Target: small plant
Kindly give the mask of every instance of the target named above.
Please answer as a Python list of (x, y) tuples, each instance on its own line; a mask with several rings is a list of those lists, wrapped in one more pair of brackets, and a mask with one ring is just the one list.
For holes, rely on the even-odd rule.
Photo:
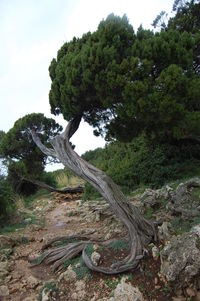
[(146, 209), (144, 214), (147, 219), (152, 219), (153, 215), (153, 209), (150, 207)]
[(40, 301), (42, 301), (42, 294), (43, 290), (45, 290), (53, 292), (57, 292), (57, 290), (56, 283), (52, 282), (47, 282), (40, 290), (39, 296), (38, 299)]
[(119, 278), (109, 278), (105, 279), (105, 283), (107, 287), (113, 290), (114, 290), (120, 281), (121, 279), (121, 277), (117, 277)]
[(71, 259), (66, 260), (63, 264), (64, 269), (66, 269), (71, 265), (75, 265), (80, 262), (80, 257), (76, 257)]
[(44, 254), (42, 254), (31, 262), (33, 263), (31, 264), (35, 265), (39, 265), (42, 261), (44, 258)]
[(29, 239), (27, 237), (23, 236), (22, 236), (21, 240), (22, 244), (26, 244), (29, 243)]
[(69, 211), (68, 213), (68, 217), (70, 217), (74, 216), (74, 211)]
[(111, 248), (117, 251), (118, 250), (124, 249), (128, 249), (129, 247), (129, 245), (127, 241), (123, 240), (118, 240), (114, 241), (111, 245)]
[(88, 257), (92, 257), (91, 256), (94, 251), (94, 249), (93, 244), (88, 244), (88, 245), (85, 250), (86, 253)]

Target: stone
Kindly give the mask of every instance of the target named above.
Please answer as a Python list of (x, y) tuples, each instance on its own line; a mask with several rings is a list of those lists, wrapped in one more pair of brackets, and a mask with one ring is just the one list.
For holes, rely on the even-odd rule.
[(192, 228), (190, 231), (190, 232), (196, 234), (199, 238), (200, 236), (200, 224), (197, 225), (193, 227)]
[(0, 297), (5, 297), (9, 295), (9, 290), (7, 286), (3, 285), (1, 286), (0, 287)]
[(163, 224), (159, 227), (158, 228), (158, 236), (159, 240), (169, 240), (171, 235), (170, 234), (170, 230), (172, 227), (170, 223), (168, 222), (163, 222)]
[(38, 286), (40, 282), (39, 280), (32, 276), (29, 276), (27, 280), (27, 285), (31, 288), (33, 289), (34, 288)]
[(144, 298), (142, 294), (137, 287), (133, 287), (131, 284), (127, 284), (123, 278), (120, 283), (117, 286), (113, 293), (114, 293), (114, 297), (110, 298), (109, 301), (144, 301)]
[(27, 223), (27, 224), (32, 222), (32, 219), (31, 218), (27, 218), (23, 221), (26, 223)]
[(193, 297), (196, 295), (196, 291), (192, 288), (188, 287), (187, 289), (186, 287), (186, 292), (188, 296), (192, 298)]
[(44, 288), (42, 292), (42, 297), (41, 301), (49, 301), (50, 299), (50, 297), (51, 291), (46, 288)]
[(96, 251), (91, 254), (91, 259), (92, 263), (96, 266), (98, 266), (100, 262), (101, 256), (98, 252), (96, 252)]
[(74, 271), (70, 268), (71, 269), (67, 269), (67, 271), (66, 271), (61, 274), (60, 275), (58, 279), (58, 283), (59, 282), (62, 280), (66, 281), (66, 282), (70, 281), (68, 282), (72, 282), (76, 279), (76, 275), (75, 271)]
[(178, 288), (183, 287), (189, 286), (193, 282), (195, 277), (197, 278), (200, 273), (200, 251), (196, 245), (198, 238), (196, 234), (190, 233), (186, 233), (172, 238), (171, 239), (161, 252), (161, 272), (168, 282)]

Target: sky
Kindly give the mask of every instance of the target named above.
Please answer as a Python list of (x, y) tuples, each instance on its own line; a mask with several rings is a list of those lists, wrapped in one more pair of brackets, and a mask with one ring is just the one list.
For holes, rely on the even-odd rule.
[[(89, 31), (94, 32), (101, 20), (106, 18), (108, 14), (113, 13), (120, 16), (126, 14), (135, 31), (142, 24), (144, 28), (148, 28), (152, 29), (151, 24), (157, 15), (163, 10), (169, 12), (172, 10), (173, 0), (81, 0), (0, 0), (0, 39), (1, 43), (0, 50), (0, 129), (6, 132), (13, 127), (15, 121), (27, 114), (40, 112), (45, 114), (45, 116), (55, 118), (50, 112), (48, 96), (51, 84), (48, 72), (48, 68), (52, 58), (56, 56), (59, 49), (66, 41), (70, 41), (74, 36), (79, 37), (83, 34)], [(72, 141), (76, 146), (77, 153), (81, 154), (88, 150), (103, 146), (105, 143), (103, 139), (94, 137), (92, 129), (87, 124), (82, 122), (80, 127), (74, 136)], [(55, 119), (65, 127), (67, 123), (60, 117)]]

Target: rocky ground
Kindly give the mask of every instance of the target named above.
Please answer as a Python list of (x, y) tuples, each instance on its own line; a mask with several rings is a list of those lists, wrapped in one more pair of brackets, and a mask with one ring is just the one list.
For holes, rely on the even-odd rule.
[[(83, 202), (76, 197), (69, 196), (63, 197), (57, 194), (38, 199), (31, 209), (20, 208), (21, 212), (25, 217), (23, 221), (27, 224), (25, 228), (17, 229), (13, 233), (0, 235), (0, 301), (14, 300), (16, 301), (55, 300), (110, 301), (138, 301), (145, 300), (160, 301), (164, 300), (185, 301), (200, 300), (200, 222), (198, 213), (200, 202), (199, 189), (196, 194), (191, 194), (194, 185), (186, 185), (186, 191), (183, 186), (176, 189), (167, 186), (160, 190), (146, 190), (142, 195), (136, 194), (129, 201), (140, 207), (141, 211), (149, 218), (159, 221), (159, 242), (148, 246), (146, 255), (137, 270), (115, 276), (108, 276), (98, 273), (90, 272), (84, 265), (80, 258), (66, 261), (63, 270), (55, 274), (51, 267), (43, 264), (32, 267), (28, 260), (39, 256), (42, 246), (51, 239), (58, 236), (75, 235), (85, 235), (93, 239), (103, 238), (107, 240), (114, 238), (118, 239), (107, 247), (102, 249), (98, 244), (94, 245), (91, 254), (92, 260), (98, 264), (108, 265), (112, 262), (127, 255), (128, 251), (127, 245), (123, 239), (126, 233), (125, 229), (114, 218), (105, 202), (101, 199), (93, 201)], [(193, 212), (193, 217), (187, 216)], [(182, 207), (181, 212), (177, 213)], [(32, 221), (34, 215), (34, 224)], [(186, 204), (185, 208), (182, 203)]]

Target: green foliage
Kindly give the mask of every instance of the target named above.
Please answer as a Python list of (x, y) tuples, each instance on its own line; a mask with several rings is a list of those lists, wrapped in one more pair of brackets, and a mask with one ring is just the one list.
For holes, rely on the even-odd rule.
[(92, 257), (91, 256), (94, 251), (94, 249), (93, 244), (88, 244), (85, 250), (86, 253), (88, 257)]
[(174, 218), (171, 222), (171, 223), (176, 234), (182, 234), (186, 232), (189, 232), (192, 227), (200, 223), (200, 217), (196, 217), (192, 219), (188, 220), (180, 217), (174, 217)]
[(116, 240), (109, 246), (116, 251), (124, 249), (128, 249), (129, 247), (129, 245), (127, 241), (123, 240)]
[(15, 232), (18, 229), (23, 229), (28, 225), (35, 224), (41, 226), (45, 225), (44, 224), (44, 221), (40, 219), (36, 219), (35, 217), (36, 216), (32, 214), (22, 213), (21, 216), (21, 221), (16, 223), (9, 223), (7, 226), (6, 223), (0, 229), (0, 234), (3, 234)]
[(148, 208), (146, 209), (144, 214), (147, 219), (152, 219), (153, 215), (153, 208), (149, 207), (151, 208)]
[[(200, 173), (199, 165), (200, 159), (200, 147), (198, 143), (195, 143), (189, 140), (181, 143), (176, 143), (175, 145), (161, 144), (156, 144), (150, 143), (148, 139), (144, 136), (142, 136), (129, 143), (115, 142), (107, 144), (105, 148), (87, 152), (82, 156), (85, 160), (90, 162), (106, 172), (122, 189), (125, 193), (133, 190), (140, 185), (142, 188), (143, 186), (160, 187), (170, 181), (187, 177), (191, 177)], [(88, 189), (86, 186), (85, 193), (85, 198), (91, 198), (96, 196), (91, 193), (95, 190), (90, 189), (87, 195)]]
[[(173, 26), (166, 27), (163, 31), (154, 33), (140, 27), (136, 34), (125, 16), (121, 18), (111, 15), (100, 23), (96, 32), (84, 34), (82, 38), (76, 39), (64, 44), (58, 52), (57, 59), (53, 59), (49, 69), (52, 82), (50, 94), (50, 102), (52, 113), (57, 114), (62, 113), (66, 121), (76, 117), (81, 117), (95, 128), (95, 134), (106, 133), (106, 138), (130, 141), (144, 132), (150, 138), (156, 143), (165, 141), (170, 144), (186, 137), (196, 137), (200, 129), (200, 113), (199, 102), (200, 98), (199, 55), (200, 36), (198, 32), (192, 33), (188, 30), (182, 31)], [(193, 21), (196, 16), (192, 10), (190, 15)]]
[(44, 285), (40, 290), (38, 298), (39, 301), (42, 301), (42, 294), (43, 290), (45, 290), (53, 292), (57, 292), (58, 288), (57, 290), (56, 283), (52, 281), (50, 282), (46, 282)]
[(84, 193), (82, 197), (84, 201), (89, 199), (89, 200), (100, 197), (100, 195), (97, 190), (92, 187), (94, 186), (92, 186), (88, 183), (86, 183), (84, 187)]
[(12, 190), (8, 182), (4, 177), (0, 176), (0, 223), (2, 223), (4, 219), (5, 218), (15, 209), (14, 200), (14, 195)]
[(31, 208), (35, 201), (39, 198), (44, 197), (48, 197), (49, 199), (50, 195), (49, 191), (48, 191), (44, 189), (39, 189), (36, 193), (28, 196), (24, 196), (23, 199), (23, 200), (25, 207)]
[(33, 113), (25, 116), (17, 120), (12, 128), (5, 134), (1, 140), (0, 147), (0, 153), (9, 161), (8, 172), (8, 180), (11, 184), (14, 190), (18, 192), (30, 193), (34, 193), (35, 186), (25, 181), (25, 179), (35, 179), (39, 180), (42, 175), (45, 166), (47, 162), (47, 156), (42, 153), (33, 141), (31, 135), (30, 130), (35, 129), (43, 143), (47, 145), (49, 144), (49, 140), (59, 133), (62, 129), (62, 127), (56, 123), (53, 119), (47, 118), (42, 114)]

